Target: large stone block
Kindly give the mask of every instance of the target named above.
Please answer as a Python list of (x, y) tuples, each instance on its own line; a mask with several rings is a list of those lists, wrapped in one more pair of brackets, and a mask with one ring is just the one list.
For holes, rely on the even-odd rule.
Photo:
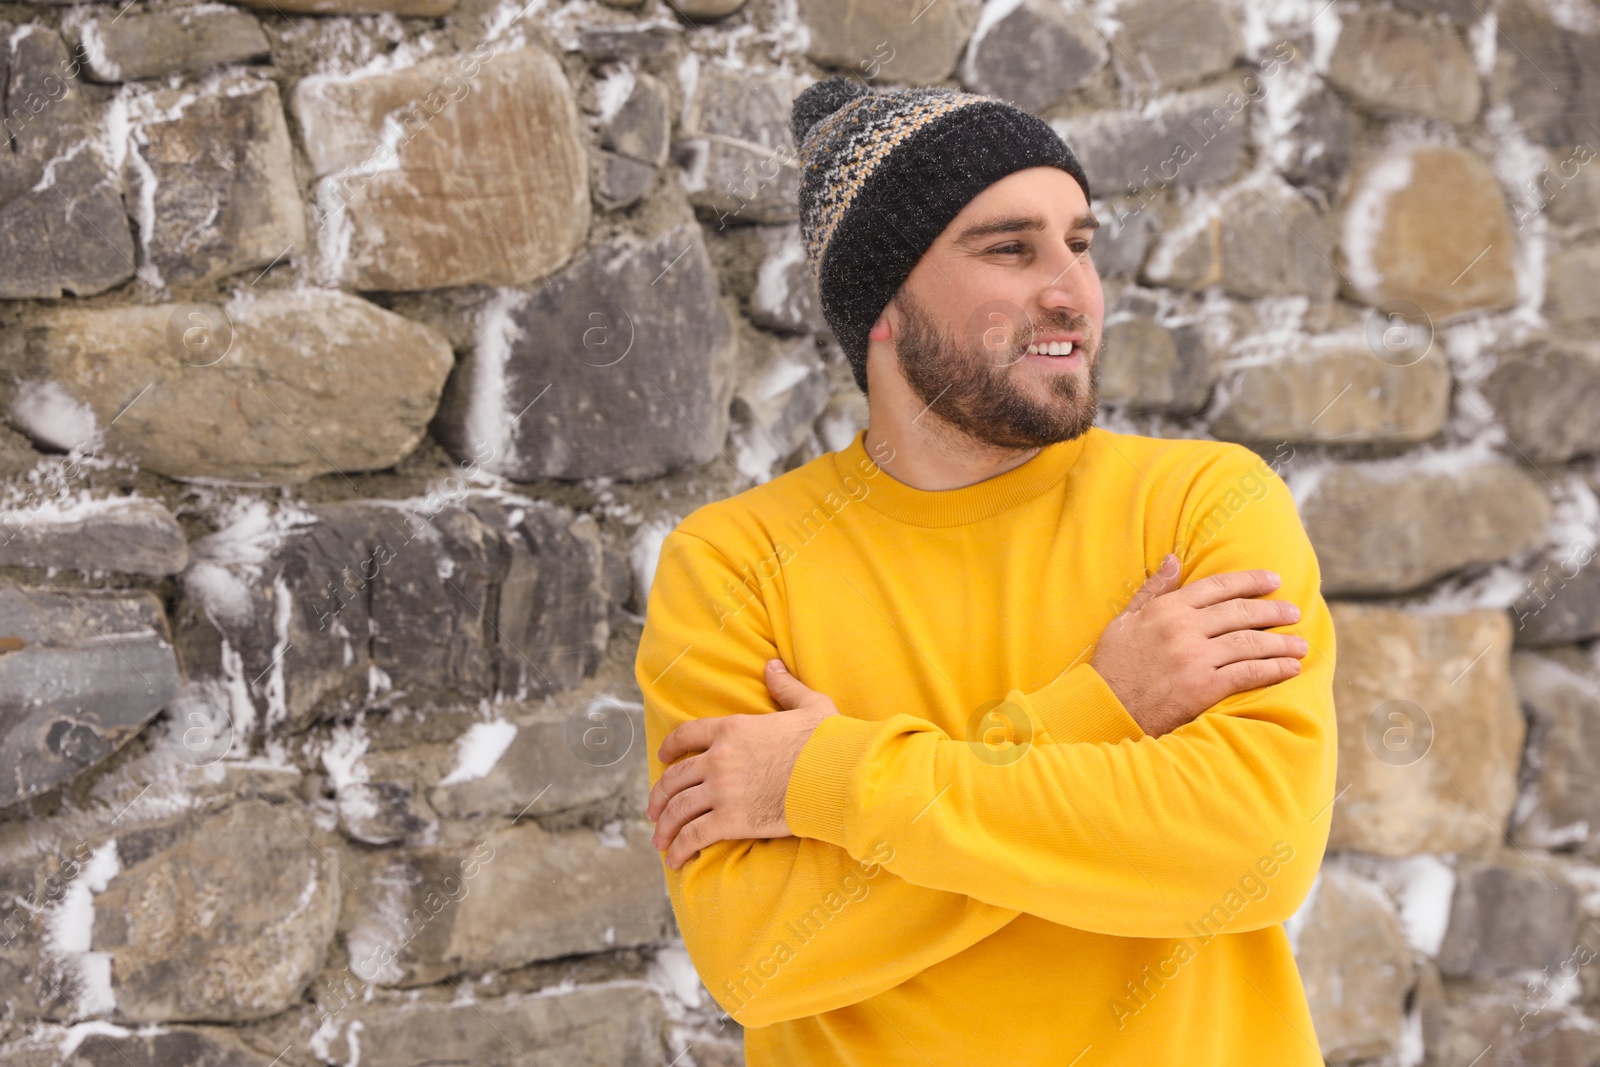
[(1294, 916), (1299, 925), (1295, 953), (1323, 1056), (1335, 1063), (1397, 1053), (1402, 1043), (1405, 1001), (1414, 980), (1414, 965), (1394, 908), (1381, 887), (1333, 862), (1323, 864), (1305, 915)]
[(681, 181), (690, 202), (715, 218), (719, 230), (732, 223), (780, 223), (797, 219), (800, 169), (789, 123), (797, 82), (787, 75), (756, 75), (714, 67), (701, 70), (689, 107), (681, 139), (673, 148), (683, 170)]
[(1499, 42), (1513, 41), (1517, 46), (1496, 48), (1495, 93), (1509, 100), (1516, 116), (1532, 141), (1555, 149), (1594, 143), (1595, 132), (1591, 125), (1600, 113), (1600, 33), (1577, 31), (1553, 20), (1546, 5), (1524, 0), (1508, 0), (1495, 8)]
[(74, 24), (78, 44), (87, 59), (89, 77), (106, 82), (134, 81), (173, 73), (198, 74), (216, 66), (267, 57), (270, 45), (256, 17), (230, 8), (201, 6), (170, 11), (107, 15), (91, 14)]
[(809, 30), (808, 57), (822, 66), (845, 69), (864, 77), (877, 77), (903, 84), (933, 84), (948, 78), (980, 17), (981, 0), (948, 0), (930, 5), (926, 0), (887, 0), (869, 5), (850, 0), (799, 0), (799, 15)]
[(195, 542), (175, 623), (186, 664), (198, 676), (220, 680), (224, 706), (206, 709), (227, 718), (233, 730), (247, 737), (259, 728), (298, 730), (319, 717), (372, 701), (425, 703), (550, 694), (568, 689), (597, 668), (609, 636), (598, 533), (592, 521), (541, 501), (500, 502), (474, 497), (462, 501), (352, 501), (270, 516), (261, 505), (241, 511), (232, 525)]
[(1447, 419), (1452, 381), (1449, 362), (1441, 344), (1433, 344), (1418, 361), (1402, 366), (1380, 359), (1365, 343), (1349, 339), (1317, 337), (1276, 361), (1249, 365), (1224, 379), (1230, 405), (1211, 425), (1212, 434), (1224, 440), (1262, 442), (1421, 442), (1437, 435)]
[(1487, 978), (1519, 971), (1555, 967), (1573, 948), (1579, 917), (1578, 892), (1561, 878), (1553, 865), (1538, 866), (1514, 856), (1507, 862), (1489, 858), (1468, 860), (1459, 865), (1449, 924), (1438, 958), (1439, 970), (1446, 976)]
[(304, 214), (292, 165), (292, 149), (276, 84), (249, 80), (222, 91), (197, 95), (193, 90), (171, 90), (136, 98), (130, 107), (124, 178), (140, 231), (142, 276), (155, 287), (205, 282), (247, 269), (261, 268), (298, 252), (306, 242)]
[(651, 825), (641, 820), (626, 820), (602, 833), (586, 828), (549, 834), (530, 820), (488, 834), (477, 846), (429, 846), (372, 854), (352, 874), (357, 886), (345, 910), (340, 930), (350, 954), (352, 972), (364, 981), (407, 988), (432, 984), (461, 973), (511, 968), (546, 959), (658, 942), (668, 934), (671, 901), (662, 890), (660, 857), (650, 844)]
[(67, 594), (52, 590), (0, 585), (0, 809), (70, 781), (110, 756), (137, 733), (178, 694), (182, 681), (161, 603), (151, 592), (115, 595)]
[(71, 56), (58, 33), (35, 22), (18, 27), (0, 21), (9, 46), (0, 57), (0, 85), (4, 86), (8, 151), (0, 153), (0, 299), (58, 298), (64, 295), (87, 296), (102, 292), (131, 278), (135, 270), (133, 239), (123, 202), (121, 178), (108, 155), (99, 127), (101, 109), (93, 104), (80, 83), (81, 63)]
[(341, 73), (302, 78), (293, 92), (293, 103), (317, 184), (319, 275), (326, 283), (362, 289), (413, 290), (474, 284), (513, 285), (537, 279), (566, 263), (585, 240), (591, 216), (585, 136), (569, 83), (557, 59), (538, 47), (499, 51), (487, 43), (470, 53), (424, 60), (409, 68), (351, 78)]
[(1352, 849), (1388, 856), (1470, 851), (1502, 840), (1517, 793), (1517, 779), (1526, 728), (1510, 678), (1511, 627), (1504, 611), (1476, 610), (1454, 615), (1419, 614), (1335, 601), (1331, 606), (1338, 635), (1338, 670), (1334, 685), (1339, 737), (1338, 799), (1334, 805), (1328, 850)]
[(1600, 857), (1600, 672), (1593, 661), (1572, 647), (1541, 654), (1520, 651), (1512, 656), (1512, 672), (1516, 690), (1530, 722), (1526, 756), (1528, 783), (1513, 813), (1512, 841), (1527, 848), (1574, 848), (1588, 857)]
[(737, 339), (698, 225), (678, 225), (646, 241), (622, 236), (585, 254), (545, 286), (529, 291), (505, 290), (493, 297), (480, 312), (476, 343), (450, 382), (433, 431), (458, 459), (482, 455), (485, 467), (520, 482), (540, 478), (580, 479), (599, 476), (644, 480), (718, 459), (729, 425)]
[[(1023, 110), (1038, 113), (1090, 80), (1107, 62), (1109, 51), (1104, 37), (1082, 10), (1071, 10), (1047, 0), (1022, 0), (997, 18), (981, 21), (970, 42), (960, 72), (963, 85), (973, 91), (1007, 100)], [(892, 62), (885, 70), (893, 79)]]
[(1327, 80), (1363, 107), (1379, 115), (1420, 115), (1464, 125), (1476, 118), (1483, 96), (1474, 61), (1459, 33), (1450, 23), (1408, 17), (1388, 9), (1362, 8), (1341, 16), (1338, 41), (1329, 60)]
[(172, 304), (44, 311), (0, 337), (0, 349), (18, 381), (6, 404), (11, 423), (46, 447), (68, 450), (103, 438), (104, 452), (133, 458), (141, 467), (173, 477), (210, 477), (244, 482), (297, 483), (333, 471), (377, 470), (392, 466), (415, 447), (426, 431), (454, 360), (446, 340), (435, 330), (342, 292), (302, 289), (244, 293), (224, 305)]
[(0, 511), (0, 529), (6, 536), (0, 546), (0, 566), (26, 566), (56, 568), (76, 568), (87, 573), (102, 572), (159, 575), (181, 572), (187, 561), (187, 545), (184, 532), (171, 512), (157, 501), (133, 497), (107, 497), (76, 502), (64, 507), (49, 506), (44, 500), (27, 502), (33, 505)]
[(562, 991), (514, 994), (469, 1002), (378, 1002), (350, 1006), (342, 1019), (331, 1022), (327, 1058), (342, 1064), (368, 1063), (385, 1067), (431, 1067), (452, 1062), (484, 1067), (631, 1067), (671, 1060), (661, 1036), (666, 1020), (658, 994), (639, 983)]
[(1498, 352), (1495, 365), (1479, 386), (1493, 410), (1494, 423), (1505, 432), (1519, 452), (1533, 462), (1561, 463), (1600, 450), (1600, 346), (1552, 337), (1542, 337)]
[[(1437, 321), (1471, 311), (1508, 308), (1517, 302), (1517, 285), (1513, 265), (1516, 243), (1504, 193), (1488, 163), (1465, 149), (1439, 145), (1401, 145), (1384, 150), (1358, 164), (1350, 181), (1350, 193), (1342, 207), (1338, 260), (1345, 295), (1377, 307), (1396, 301), (1415, 306)], [(1475, 225), (1461, 225), (1469, 217)]]
[(1153, 93), (1195, 82), (1232, 67), (1243, 45), (1231, 9), (1216, 0), (1138, 0), (1118, 6), (1114, 15), (1121, 28), (1116, 37), (1113, 60), (1122, 83), (1134, 92)]
[(1321, 471), (1299, 504), (1302, 519), (1321, 563), (1324, 592), (1329, 595), (1410, 592), (1454, 571), (1496, 561), (1536, 547), (1544, 541), (1553, 508), (1543, 486), (1517, 464), (1498, 462), (1467, 462), (1450, 471), (1393, 461), (1371, 464), (1335, 464)]
[(286, 811), (269, 801), (250, 799), (196, 822), (129, 831), (99, 846), (115, 859), (114, 875), (92, 898), (93, 934), (87, 955), (104, 953), (110, 967), (102, 993), (114, 998), (114, 1018), (131, 1022), (196, 1021), (241, 1021), (268, 1017), (294, 1006), (322, 964), (337, 924), (344, 881), (334, 860), (306, 836), (316, 832), (304, 810)]

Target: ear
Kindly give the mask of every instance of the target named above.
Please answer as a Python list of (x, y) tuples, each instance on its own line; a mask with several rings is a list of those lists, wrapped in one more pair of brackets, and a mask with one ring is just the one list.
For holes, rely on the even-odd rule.
[(891, 330), (886, 317), (880, 316), (869, 332), (869, 339), (884, 342), (889, 340), (891, 336)]

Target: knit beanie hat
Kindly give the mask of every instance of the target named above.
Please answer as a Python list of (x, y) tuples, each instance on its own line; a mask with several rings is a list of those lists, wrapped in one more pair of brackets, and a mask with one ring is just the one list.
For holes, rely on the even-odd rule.
[(789, 125), (800, 154), (799, 216), (808, 264), (817, 285), (824, 317), (848, 358), (858, 387), (866, 394), (868, 332), (929, 246), (973, 197), (1012, 172), (1039, 166), (1057, 166), (1072, 176), (1090, 199), (1089, 181), (1073, 153), (1045, 121), (1000, 99), (950, 89), (919, 87), (881, 93), (854, 79), (836, 75), (808, 86), (794, 101)]

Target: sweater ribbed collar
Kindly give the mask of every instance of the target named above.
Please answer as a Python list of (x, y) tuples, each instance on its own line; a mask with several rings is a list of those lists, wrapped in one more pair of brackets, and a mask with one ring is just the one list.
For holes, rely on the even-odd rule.
[(1062, 481), (1080, 457), (1090, 434), (1099, 432), (1092, 426), (1088, 432), (1071, 440), (1047, 445), (1028, 461), (1008, 471), (972, 485), (948, 490), (921, 490), (898, 481), (873, 461), (864, 444), (865, 429), (859, 431), (848, 446), (834, 453), (835, 470), (841, 478), (848, 477), (869, 487), (863, 500), (880, 513), (898, 521), (923, 527), (951, 527), (977, 522), (1035, 498)]

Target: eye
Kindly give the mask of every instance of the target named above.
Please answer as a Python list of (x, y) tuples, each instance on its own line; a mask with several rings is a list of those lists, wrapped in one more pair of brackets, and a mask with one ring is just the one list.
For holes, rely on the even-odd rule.
[(990, 250), (991, 254), (1015, 254), (1023, 250), (1024, 246), (1019, 242), (1012, 242), (1005, 245), (999, 246)]

